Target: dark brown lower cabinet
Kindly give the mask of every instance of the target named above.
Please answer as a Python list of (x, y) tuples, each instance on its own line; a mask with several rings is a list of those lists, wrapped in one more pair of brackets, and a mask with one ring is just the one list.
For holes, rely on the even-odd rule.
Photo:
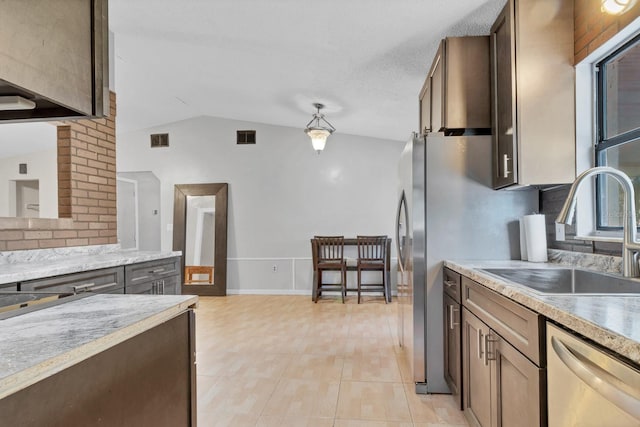
[(193, 310), (189, 310), (172, 319), (0, 400), (0, 425), (28, 427), (44, 426), (53, 427), (95, 426), (144, 427), (161, 427), (196, 426), (195, 318)]
[(467, 309), (463, 308), (462, 318), (463, 332), (463, 372), (464, 408), (467, 418), (472, 425), (484, 427), (537, 427), (546, 425), (546, 418), (542, 404), (544, 400), (543, 392), (546, 388), (544, 370), (537, 366)]
[(449, 386), (452, 395), (456, 400), (459, 409), (462, 409), (462, 394), (461, 359), (461, 321), (460, 304), (449, 295), (445, 293), (443, 297), (443, 313), (444, 317), (443, 321), (444, 329), (444, 374), (445, 380)]

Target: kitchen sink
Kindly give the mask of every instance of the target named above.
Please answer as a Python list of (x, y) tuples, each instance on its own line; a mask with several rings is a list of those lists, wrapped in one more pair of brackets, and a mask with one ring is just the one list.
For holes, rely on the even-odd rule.
[(640, 294), (640, 280), (593, 271), (569, 268), (545, 269), (511, 268), (490, 268), (483, 271), (507, 280), (523, 285), (541, 293), (550, 294)]

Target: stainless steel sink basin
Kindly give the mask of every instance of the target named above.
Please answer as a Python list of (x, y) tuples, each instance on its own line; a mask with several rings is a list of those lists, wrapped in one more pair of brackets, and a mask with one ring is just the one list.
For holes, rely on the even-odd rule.
[(528, 287), (538, 292), (548, 294), (640, 294), (640, 280), (592, 271), (571, 268), (543, 269), (499, 268), (490, 268), (483, 271), (499, 277)]

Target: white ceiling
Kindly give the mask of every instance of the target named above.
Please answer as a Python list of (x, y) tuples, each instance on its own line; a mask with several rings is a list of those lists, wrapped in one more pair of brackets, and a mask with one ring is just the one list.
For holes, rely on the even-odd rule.
[(337, 128), (337, 132), (403, 141), (418, 127), (418, 95), (440, 39), (446, 36), (487, 34), (505, 0), (209, 0), (109, 0), (110, 27), (115, 40), (115, 88), (118, 98), (117, 132), (127, 132), (203, 115), (302, 128), (311, 118), (314, 101), (326, 104), (325, 117)]

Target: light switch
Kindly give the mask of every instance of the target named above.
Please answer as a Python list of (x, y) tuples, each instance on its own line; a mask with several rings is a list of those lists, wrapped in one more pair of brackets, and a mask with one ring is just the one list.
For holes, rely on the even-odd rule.
[(562, 224), (555, 223), (555, 233), (556, 241), (564, 241), (565, 239), (565, 226), (566, 225)]

